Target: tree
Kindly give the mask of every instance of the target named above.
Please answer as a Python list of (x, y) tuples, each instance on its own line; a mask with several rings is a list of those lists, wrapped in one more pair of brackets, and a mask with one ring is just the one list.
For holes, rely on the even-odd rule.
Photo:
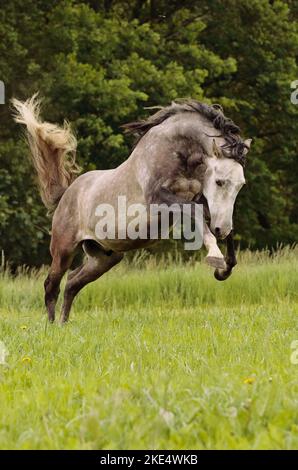
[[(78, 137), (78, 157), (85, 171), (96, 168), (112, 168), (129, 156), (131, 142), (123, 136), (120, 125), (149, 113), (143, 107), (168, 103), (175, 98), (191, 96), (199, 100), (222, 103), (228, 115), (241, 125), (245, 136), (255, 138), (247, 169), (248, 188), (239, 198), (236, 219), (240, 244), (260, 247), (282, 241), (290, 243), (297, 239), (298, 186), (295, 136), (297, 109), (289, 101), (291, 81), (298, 78), (296, 57), (298, 38), (295, 2), (259, 0), (217, 0), (194, 2), (130, 0), (94, 1), (56, 0), (52, 2), (8, 0), (1, 10), (0, 34), (4, 39), (0, 43), (0, 78), (6, 83), (7, 97), (26, 98), (38, 90), (44, 98), (44, 119), (56, 122), (70, 121)], [(0, 216), (1, 248), (14, 264), (23, 263), (37, 265), (47, 260), (48, 230), (51, 224), (39, 199), (26, 147), (20, 137), (20, 130), (12, 121), (9, 106), (0, 106)]]

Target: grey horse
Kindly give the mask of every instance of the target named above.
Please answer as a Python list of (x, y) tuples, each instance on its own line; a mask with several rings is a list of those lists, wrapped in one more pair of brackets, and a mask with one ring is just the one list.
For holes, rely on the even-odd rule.
[[(83, 250), (86, 256), (83, 264), (69, 273), (65, 289), (61, 318), (61, 322), (67, 321), (74, 298), (83, 287), (98, 278), (122, 260), (124, 253), (130, 250), (147, 246), (153, 242), (149, 239), (134, 239), (117, 236), (113, 237), (98, 239), (95, 228), (97, 222), (96, 209), (100, 203), (117, 206), (120, 195), (125, 196), (128, 204), (143, 204), (146, 208), (152, 204), (189, 204), (193, 211), (197, 203), (203, 203), (205, 216), (203, 224), (203, 242), (207, 250), (207, 263), (216, 268), (215, 275), (217, 279), (224, 280), (229, 276), (236, 262), (233, 243), (232, 226), (233, 207), (238, 192), (245, 183), (244, 167), (251, 140), (242, 140), (238, 126), (225, 116), (219, 105), (209, 105), (190, 100), (174, 102), (166, 107), (162, 107), (146, 120), (131, 123), (124, 126), (126, 132), (135, 134), (137, 138), (134, 148), (128, 159), (115, 169), (90, 171), (77, 177), (79, 169), (76, 163), (76, 140), (67, 122), (62, 127), (42, 121), (39, 116), (40, 103), (35, 94), (31, 99), (24, 102), (13, 99), (16, 121), (26, 126), (33, 163), (37, 172), (42, 200), (49, 211), (53, 213), (50, 251), (52, 256), (52, 263), (45, 284), (45, 300), (49, 321), (53, 322), (55, 318), (55, 308), (60, 289), (60, 282), (66, 271), (71, 268), (74, 257), (78, 250)], [(227, 239), (227, 257), (223, 256), (217, 244), (217, 239)]]

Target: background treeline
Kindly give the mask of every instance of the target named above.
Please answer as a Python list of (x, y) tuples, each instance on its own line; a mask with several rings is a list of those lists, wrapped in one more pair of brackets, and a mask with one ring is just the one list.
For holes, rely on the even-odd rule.
[(297, 161), (298, 107), (290, 102), (290, 83), (298, 77), (297, 63), (298, 47), (298, 1), (236, 0), (164, 1), (160, 0), (94, 1), (56, 0), (7, 0), (1, 3), (0, 18), (0, 78), (6, 85), (7, 105), (0, 106), (0, 247), (6, 258), (15, 264), (37, 265), (48, 261), (48, 247), (50, 222), (40, 201), (26, 147), (21, 137), (20, 130), (12, 121), (8, 101), (12, 95), (22, 99), (38, 91), (44, 98), (44, 119), (61, 123), (65, 118), (71, 122), (79, 140), (78, 159), (84, 170), (115, 167), (129, 155), (131, 143), (121, 132), (119, 125), (147, 114), (143, 107), (168, 103), (179, 96), (223, 104), (226, 113), (240, 125), (245, 137), (252, 137), (254, 141), (246, 171), (248, 184), (237, 201), (235, 222), (237, 234), (242, 246), (257, 248), (295, 242), (298, 237), (298, 169)]

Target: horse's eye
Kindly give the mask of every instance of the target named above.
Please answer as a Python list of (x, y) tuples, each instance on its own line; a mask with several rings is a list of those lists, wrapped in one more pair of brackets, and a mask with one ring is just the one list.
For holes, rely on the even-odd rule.
[(224, 181), (222, 180), (216, 180), (216, 184), (221, 187), (224, 185)]

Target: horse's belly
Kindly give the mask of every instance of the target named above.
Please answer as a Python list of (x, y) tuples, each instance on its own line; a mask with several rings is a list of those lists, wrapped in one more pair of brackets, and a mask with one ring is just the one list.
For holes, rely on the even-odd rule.
[(98, 243), (107, 251), (111, 250), (115, 252), (124, 252), (136, 249), (145, 248), (151, 247), (158, 242), (158, 239), (154, 240), (146, 239), (141, 239), (139, 238), (135, 240), (127, 239), (123, 240), (115, 239), (106, 239), (98, 240), (96, 237), (95, 240)]
[[(84, 196), (80, 202), (80, 212), (82, 216), (80, 227), (80, 235), (81, 239), (93, 239), (102, 245), (104, 249), (116, 251), (126, 251), (137, 248), (146, 247), (157, 241), (156, 232), (159, 232), (160, 221), (158, 217), (151, 215), (150, 210), (140, 190), (127, 191), (121, 185), (122, 191), (122, 195), (112, 180), (113, 174), (109, 173), (96, 187), (96, 190), (85, 190)], [(179, 176), (166, 182), (163, 186), (183, 200), (190, 201), (194, 199), (197, 195), (201, 193), (202, 185), (198, 179), (183, 176)], [(151, 232), (153, 226), (154, 237), (156, 238), (152, 239)]]

